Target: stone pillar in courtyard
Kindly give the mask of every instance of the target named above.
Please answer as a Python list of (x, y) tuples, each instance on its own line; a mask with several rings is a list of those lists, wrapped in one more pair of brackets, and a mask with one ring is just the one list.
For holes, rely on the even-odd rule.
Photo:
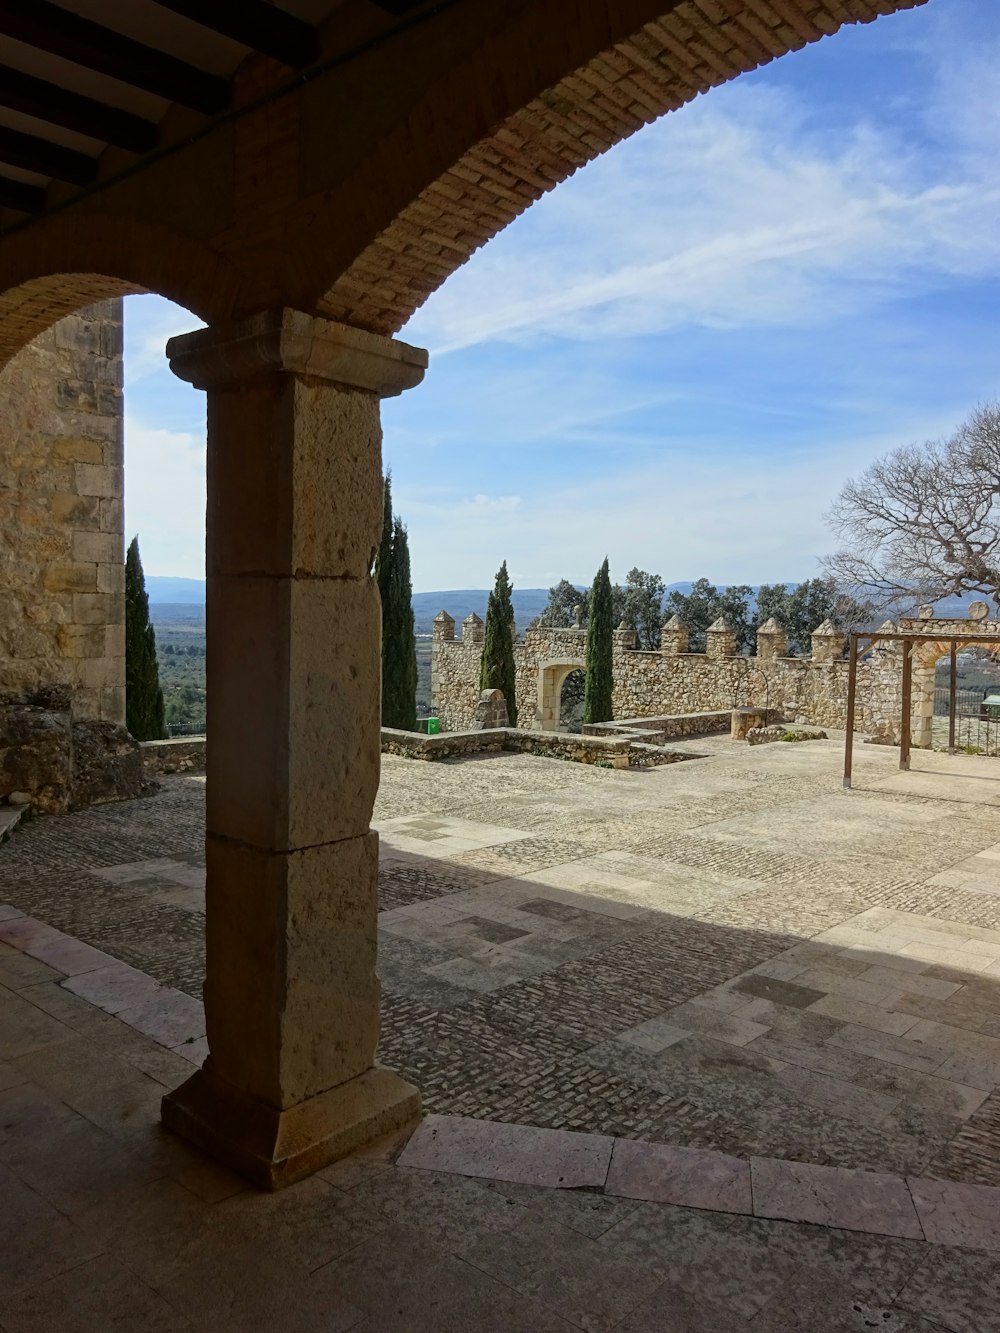
[(206, 1015), (209, 1055), (202, 1069), (163, 1102), (164, 1123), (266, 1188), (280, 1187), (410, 1120), (420, 1111), (417, 1091), (374, 1062), (379, 1026), (376, 938), (377, 836), (369, 831), (380, 761), (380, 605), (371, 570), (382, 521), (379, 400), (420, 382), (427, 353), (395, 341), (286, 309), (172, 339), (167, 350), (175, 373), (208, 392), (207, 634), (208, 638), (207, 938)]
[(937, 661), (950, 655), (950, 642), (938, 642), (925, 644), (913, 648), (911, 688), (911, 743), (914, 748), (929, 749), (933, 748), (933, 727)]
[(683, 624), (678, 616), (674, 614), (664, 622), (661, 631), (661, 638), (660, 651), (665, 656), (676, 657), (688, 652), (689, 635), (688, 630)]
[(811, 637), (812, 659), (814, 663), (828, 664), (843, 658), (845, 638), (844, 634), (830, 619), (826, 619), (812, 633)]
[(756, 657), (762, 661), (773, 661), (788, 656), (788, 637), (787, 633), (772, 616), (757, 629), (757, 640)]
[(736, 656), (736, 635), (734, 629), (723, 617), (720, 617), (706, 629), (706, 654), (711, 659), (715, 659)]

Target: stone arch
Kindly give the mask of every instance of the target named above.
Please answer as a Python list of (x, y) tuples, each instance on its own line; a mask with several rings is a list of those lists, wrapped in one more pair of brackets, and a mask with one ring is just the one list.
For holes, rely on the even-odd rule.
[[(340, 257), (341, 271), (317, 301), (321, 314), (383, 334), (395, 333), (452, 272), (546, 192), (635, 131), (718, 85), (833, 33), (848, 22), (871, 22), (881, 15), (917, 7), (927, 0), (695, 0), (633, 0), (619, 5), (576, 4), (564, 23), (539, 26), (537, 10), (529, 5), (453, 67), (382, 143), (367, 168), (406, 163), (412, 193), (395, 204), (385, 178), (374, 191), (377, 234), (352, 255)], [(433, 125), (436, 152), (412, 152), (414, 123)], [(327, 227), (328, 209), (313, 226)]]
[[(933, 641), (919, 644), (914, 646), (911, 685), (911, 743), (915, 748), (932, 749), (934, 705), (937, 663), (951, 652), (951, 641)], [(957, 651), (983, 643), (981, 634), (969, 640), (959, 640), (956, 645)]]
[(229, 315), (240, 280), (227, 261), (213, 249), (170, 230), (133, 220), (100, 216), (74, 216), (72, 226), (57, 225), (66, 220), (57, 217), (40, 224), (40, 232), (29, 251), (7, 246), (0, 253), (0, 367), (46, 328), (78, 310), (115, 297), (152, 292), (180, 304), (206, 323)]
[(575, 670), (585, 670), (586, 664), (582, 658), (566, 658), (558, 660), (542, 661), (538, 666), (536, 723), (542, 731), (557, 731), (559, 727), (561, 691), (567, 677)]

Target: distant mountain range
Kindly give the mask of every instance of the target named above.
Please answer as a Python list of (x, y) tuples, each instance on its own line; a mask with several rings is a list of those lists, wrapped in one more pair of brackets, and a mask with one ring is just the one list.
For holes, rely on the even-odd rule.
[(198, 603), (205, 604), (205, 580), (199, 579), (146, 575), (145, 580), (147, 593), (151, 603)]
[[(472, 611), (485, 619), (489, 589), (453, 589), (416, 593), (413, 598), (415, 629), (418, 634), (430, 634), (434, 617), (443, 609), (455, 619), (457, 627)], [(196, 617), (205, 600), (205, 580), (156, 576), (147, 576), (146, 583), (154, 621), (175, 617), (179, 611), (187, 619)], [(512, 594), (516, 625), (521, 629), (542, 612), (548, 601), (548, 588), (516, 588)], [(963, 615), (974, 596), (941, 599), (936, 605), (937, 613), (943, 617), (957, 617)], [(678, 582), (667, 585), (668, 593), (675, 590), (687, 596), (692, 587), (692, 582)], [(755, 586), (752, 590), (751, 611), (757, 590)]]

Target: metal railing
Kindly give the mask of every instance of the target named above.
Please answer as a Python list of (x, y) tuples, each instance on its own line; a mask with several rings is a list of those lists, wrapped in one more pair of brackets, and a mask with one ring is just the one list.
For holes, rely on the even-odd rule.
[(205, 721), (188, 723), (166, 723), (167, 734), (170, 739), (186, 737), (204, 736), (206, 729)]
[[(983, 697), (983, 691), (979, 689), (958, 689), (956, 693), (956, 715), (970, 716), (978, 713)], [(945, 687), (936, 687), (934, 693), (934, 716), (945, 717), (949, 716), (949, 689)]]
[(1000, 746), (1000, 723), (996, 718), (982, 716), (978, 712), (970, 715), (959, 714), (956, 718), (955, 735), (956, 750), (963, 752), (997, 757)]

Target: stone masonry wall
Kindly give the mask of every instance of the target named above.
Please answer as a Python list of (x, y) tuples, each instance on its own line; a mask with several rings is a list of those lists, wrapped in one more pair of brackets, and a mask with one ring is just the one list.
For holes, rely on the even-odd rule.
[[(846, 724), (848, 663), (841, 655), (843, 638), (820, 626), (811, 658), (759, 657), (635, 650), (631, 632), (621, 629), (615, 634), (613, 708), (615, 719), (710, 713), (748, 705), (765, 706), (790, 719), (801, 718), (820, 727), (843, 728)], [(529, 629), (515, 645), (519, 728), (549, 728), (558, 713), (558, 691), (567, 673), (583, 664), (586, 634), (581, 630)], [(435, 623), (432, 650), (432, 706), (445, 731), (466, 731), (472, 726), (479, 697), (479, 665), (483, 642), (474, 623), (464, 626), (461, 640), (454, 637), (454, 620), (444, 612)], [(855, 728), (884, 740), (898, 740), (901, 693), (901, 658), (897, 645), (877, 646), (859, 662)]]
[(20, 701), (56, 686), (68, 692), (73, 719), (125, 721), (124, 639), (122, 301), (111, 299), (60, 321), (28, 345), (0, 373), (0, 697)]

